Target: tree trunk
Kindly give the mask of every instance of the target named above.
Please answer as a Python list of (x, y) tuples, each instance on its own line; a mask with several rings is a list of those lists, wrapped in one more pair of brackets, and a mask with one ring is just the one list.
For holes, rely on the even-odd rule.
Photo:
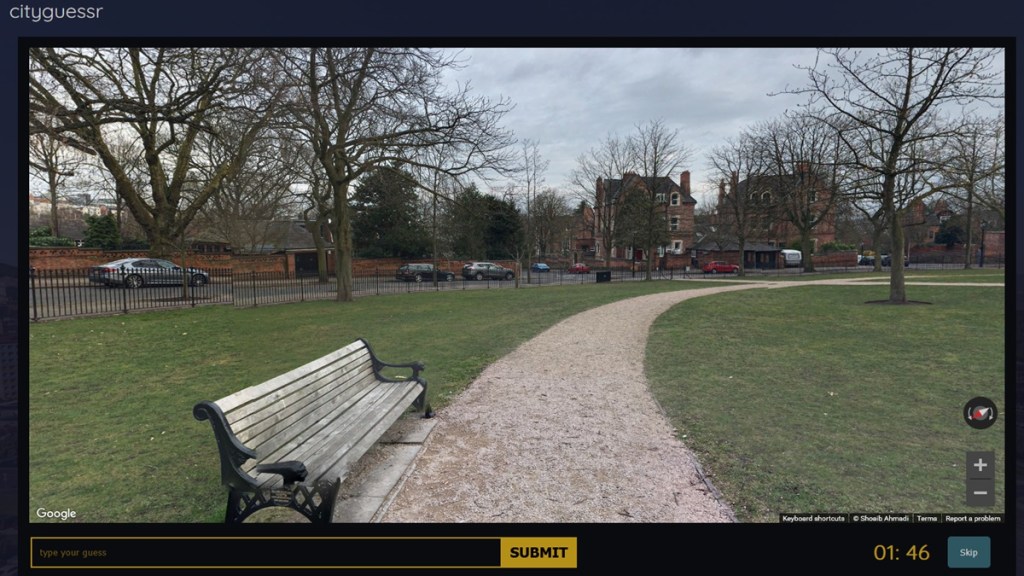
[(60, 237), (59, 215), (58, 206), (58, 188), (57, 175), (51, 169), (48, 180), (50, 203), (50, 221), (51, 235), (54, 237)]
[(645, 263), (645, 280), (649, 281), (653, 279), (653, 262), (654, 246), (652, 245), (647, 247), (647, 251), (645, 255), (646, 262)]
[[(890, 227), (891, 232), (892, 244), (890, 256), (891, 260), (890, 281), (890, 293), (889, 302), (903, 304), (907, 303), (904, 268), (904, 253), (905, 243), (904, 230), (902, 225), (903, 217), (903, 211), (896, 211), (892, 216)], [(876, 255), (876, 264), (880, 264), (880, 257)]]
[(814, 261), (811, 255), (813, 251), (813, 242), (809, 233), (805, 231), (801, 239), (802, 263), (804, 271), (809, 273), (815, 271)]
[(973, 215), (974, 195), (973, 193), (974, 187), (972, 183), (967, 186), (967, 202), (965, 228), (965, 258), (964, 269), (972, 269), (973, 239)]
[(340, 302), (348, 302), (354, 300), (352, 272), (352, 240), (350, 212), (347, 203), (348, 181), (344, 181), (335, 185), (334, 192), (334, 217), (338, 223), (338, 232), (335, 238), (335, 265), (337, 292), (336, 300)]

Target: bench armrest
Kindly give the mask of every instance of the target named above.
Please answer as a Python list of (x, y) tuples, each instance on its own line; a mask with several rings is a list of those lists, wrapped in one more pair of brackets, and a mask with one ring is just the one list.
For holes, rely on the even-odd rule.
[(213, 401), (201, 401), (194, 406), (193, 411), (194, 416), (198, 421), (209, 420), (213, 429), (219, 452), (221, 463), (222, 484), (239, 489), (247, 489), (257, 486), (256, 480), (243, 471), (240, 466), (247, 461), (257, 457), (255, 451), (243, 445), (234, 434), (222, 411)]
[(407, 363), (391, 363), (385, 362), (379, 359), (369, 344), (365, 339), (360, 339), (368, 352), (371, 358), (375, 375), (379, 379), (385, 381), (396, 381), (385, 377), (379, 372), (384, 368), (403, 368), (412, 370), (411, 379), (423, 383), (419, 373), (426, 368), (424, 363), (419, 361)]
[(427, 381), (419, 375), (426, 367), (424, 363), (419, 361), (407, 363), (390, 363), (384, 362), (378, 358), (369, 344), (365, 339), (360, 339), (368, 352), (372, 362), (374, 374), (379, 380), (387, 382), (398, 382), (399, 380), (388, 378), (381, 374), (382, 368), (388, 368), (411, 369), (412, 373), (410, 379), (418, 383), (423, 387), (423, 391), (415, 401), (414, 406), (418, 409), (423, 410), (425, 417), (433, 417), (433, 412), (426, 400), (427, 386)]
[(304, 463), (297, 461), (285, 461), (274, 463), (257, 465), (254, 470), (258, 473), (278, 474), (282, 476), (283, 484), (287, 487), (295, 483), (304, 481), (308, 473)]

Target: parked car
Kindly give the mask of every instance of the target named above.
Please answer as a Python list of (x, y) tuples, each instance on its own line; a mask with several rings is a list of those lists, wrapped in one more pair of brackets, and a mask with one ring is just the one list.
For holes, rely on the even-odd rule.
[(567, 273), (574, 274), (583, 274), (590, 273), (591, 271), (590, 267), (583, 263), (577, 263), (572, 265), (567, 269)]
[[(881, 266), (892, 266), (891, 255), (881, 255)], [(904, 263), (904, 267), (909, 267), (909, 260), (905, 258)]]
[(739, 269), (739, 265), (730, 264), (723, 261), (711, 261), (704, 265), (703, 270), (704, 273), (710, 273), (714, 274), (721, 273), (738, 273)]
[(462, 270), (462, 276), (467, 279), (481, 280), (486, 279), (511, 280), (515, 277), (513, 270), (491, 262), (472, 262), (465, 264)]
[(781, 252), (785, 267), (799, 267), (802, 263), (802, 252), (798, 250), (784, 249)]
[(437, 280), (450, 282), (454, 280), (455, 276), (453, 272), (437, 269), (431, 264), (419, 263), (421, 264), (405, 264), (398, 268), (396, 272), (396, 280), (420, 282), (427, 280), (432, 280), (436, 277)]
[(858, 265), (869, 266), (874, 266), (875, 257), (868, 255), (861, 255), (858, 260)]
[(531, 264), (531, 271), (536, 272), (550, 272), (550, 266), (545, 263), (538, 263), (540, 262)]
[(185, 277), (191, 286), (201, 286), (207, 284), (210, 280), (209, 272), (192, 267), (184, 269), (167, 260), (152, 258), (126, 258), (91, 267), (88, 272), (88, 281), (109, 286), (116, 286), (123, 285), (128, 288), (134, 289), (149, 285), (180, 285)]

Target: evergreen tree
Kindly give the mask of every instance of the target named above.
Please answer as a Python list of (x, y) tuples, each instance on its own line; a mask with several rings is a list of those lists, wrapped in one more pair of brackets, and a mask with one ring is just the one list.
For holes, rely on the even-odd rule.
[(118, 249), (121, 244), (120, 237), (115, 219), (111, 214), (100, 216), (86, 216), (86, 228), (84, 234), (83, 247), (100, 248), (107, 250)]
[(419, 258), (429, 255), (429, 234), (417, 214), (417, 196), (415, 188), (408, 174), (386, 167), (375, 169), (356, 185), (352, 200), (353, 216), (353, 247), (356, 255), (362, 257), (386, 257)]

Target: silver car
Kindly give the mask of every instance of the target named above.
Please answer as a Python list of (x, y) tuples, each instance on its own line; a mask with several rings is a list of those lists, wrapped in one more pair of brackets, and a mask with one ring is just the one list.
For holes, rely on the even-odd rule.
[(508, 280), (512, 280), (515, 275), (513, 270), (491, 262), (472, 262), (465, 264), (462, 270), (462, 276), (466, 279), (470, 279), (481, 280), (485, 279)]
[(114, 286), (123, 285), (128, 288), (140, 288), (147, 285), (180, 285), (186, 277), (191, 286), (202, 286), (208, 283), (210, 279), (208, 272), (195, 268), (183, 269), (170, 261), (154, 258), (126, 258), (91, 267), (88, 273), (88, 278), (91, 282)]

